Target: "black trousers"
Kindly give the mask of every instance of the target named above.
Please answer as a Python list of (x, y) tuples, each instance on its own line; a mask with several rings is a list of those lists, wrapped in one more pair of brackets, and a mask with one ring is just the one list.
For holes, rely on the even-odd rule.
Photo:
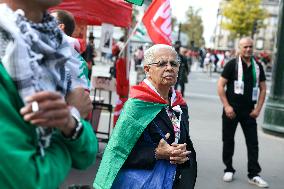
[(233, 167), (233, 160), (232, 160), (234, 152), (234, 146), (235, 144), (234, 139), (235, 133), (238, 123), (240, 123), (242, 129), (245, 137), (247, 149), (248, 167), (248, 177), (251, 178), (258, 175), (261, 170), (258, 160), (258, 154), (259, 150), (258, 145), (257, 126), (256, 119), (249, 116), (252, 109), (244, 110), (246, 109), (238, 109), (240, 110), (235, 110), (236, 116), (234, 119), (229, 119), (225, 114), (223, 109), (222, 122), (222, 129), (223, 151), (223, 161), (226, 167), (225, 172), (235, 172), (235, 169)]

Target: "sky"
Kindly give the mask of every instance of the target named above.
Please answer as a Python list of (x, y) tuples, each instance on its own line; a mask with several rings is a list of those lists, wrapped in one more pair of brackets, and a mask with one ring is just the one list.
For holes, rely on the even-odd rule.
[(176, 17), (180, 22), (184, 22), (185, 20), (185, 13), (187, 10), (189, 6), (191, 6), (196, 10), (200, 8), (201, 9), (199, 14), (201, 15), (203, 21), (204, 31), (203, 36), (205, 40), (207, 46), (210, 45), (210, 39), (212, 36), (216, 25), (217, 13), (218, 8), (221, 0), (170, 0), (172, 9), (172, 15)]

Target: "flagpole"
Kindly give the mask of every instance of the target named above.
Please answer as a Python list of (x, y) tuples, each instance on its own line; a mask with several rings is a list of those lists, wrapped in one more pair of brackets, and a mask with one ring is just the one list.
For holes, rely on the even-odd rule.
[(123, 52), (124, 52), (126, 47), (130, 41), (131, 38), (134, 34), (140, 24), (141, 24), (142, 20), (141, 18), (136, 24), (134, 28), (129, 36), (127, 40), (123, 46), (118, 56), (119, 57), (121, 57)]

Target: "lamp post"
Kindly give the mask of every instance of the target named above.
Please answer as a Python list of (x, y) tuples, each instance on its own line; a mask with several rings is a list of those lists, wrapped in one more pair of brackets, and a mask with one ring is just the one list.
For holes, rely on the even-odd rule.
[(264, 122), (262, 126), (265, 130), (269, 130), (270, 131), (284, 134), (284, 73), (283, 75), (284, 69), (284, 23), (283, 10), (284, 12), (283, 0), (281, 0), (280, 4), (279, 19), (278, 24), (277, 45), (276, 43), (277, 50), (275, 53), (275, 61), (273, 67), (272, 81), (271, 92), (269, 96), (265, 107), (264, 118)]
[(254, 35), (257, 31), (257, 29), (258, 25), (257, 20), (254, 20), (251, 33), (251, 38), (254, 39)]
[(180, 41), (181, 29), (181, 23), (179, 23), (178, 32), (178, 39), (176, 40)]

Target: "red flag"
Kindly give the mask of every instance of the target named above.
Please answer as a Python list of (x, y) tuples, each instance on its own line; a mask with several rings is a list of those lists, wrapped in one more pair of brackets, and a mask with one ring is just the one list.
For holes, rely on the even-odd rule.
[(119, 97), (119, 99), (117, 103), (116, 104), (113, 120), (113, 126), (115, 126), (116, 122), (119, 117), (121, 111), (125, 102), (126, 102), (128, 98), (129, 88), (129, 80), (127, 77), (127, 64), (125, 58), (118, 58), (116, 61), (115, 66), (116, 64), (116, 91)]
[(172, 31), (171, 26), (171, 13), (170, 0), (154, 0), (151, 4), (148, 9), (144, 15), (143, 20), (142, 20), (147, 30), (150, 37), (155, 44), (159, 43), (160, 44), (166, 44), (170, 45), (172, 44), (171, 35)]
[(118, 101), (116, 103), (115, 110), (114, 108), (113, 121), (113, 127), (115, 127), (115, 125), (119, 117), (125, 102), (129, 99), (127, 98), (119, 97)]
[(115, 64), (116, 66), (116, 91), (119, 97), (125, 98), (128, 97), (129, 89), (129, 79), (127, 77), (127, 64), (125, 58), (120, 58), (118, 59), (117, 59)]

